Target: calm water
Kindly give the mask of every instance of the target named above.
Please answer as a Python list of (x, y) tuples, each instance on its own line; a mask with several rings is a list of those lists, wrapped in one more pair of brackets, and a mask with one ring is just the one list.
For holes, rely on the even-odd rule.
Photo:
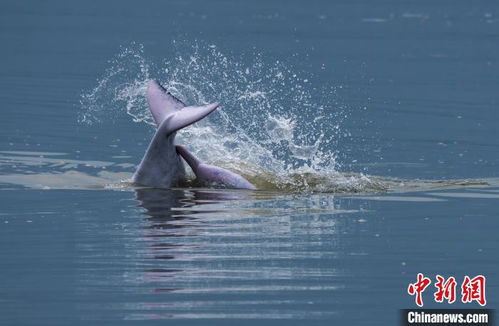
[[(152, 1), (146, 5), (125, 1), (67, 3), (63, 1), (26, 2), (2, 1), (0, 5), (0, 238), (0, 325), (214, 324), (317, 325), (392, 325), (397, 323), (400, 309), (416, 307), (406, 290), (419, 271), (427, 276), (486, 275), (488, 308), (497, 308), (499, 289), (498, 247), (499, 167), (499, 4), (491, 1), (377, 1), (249, 2), (213, 1)], [(264, 189), (255, 192), (215, 189), (137, 189), (126, 183), (145, 150), (152, 133), (143, 93), (144, 80), (156, 77), (187, 102), (222, 101), (222, 110), (177, 138), (203, 158), (247, 174)], [(450, 307), (432, 303), (432, 289), (424, 293), (425, 307)]]

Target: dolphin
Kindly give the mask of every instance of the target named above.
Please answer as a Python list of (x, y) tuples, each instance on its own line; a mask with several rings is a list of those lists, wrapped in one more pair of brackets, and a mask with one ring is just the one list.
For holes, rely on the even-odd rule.
[(214, 166), (205, 164), (195, 157), (183, 146), (175, 146), (175, 137), (177, 131), (202, 119), (215, 110), (220, 104), (214, 103), (202, 106), (187, 106), (171, 94), (156, 81), (150, 80), (147, 87), (147, 98), (150, 111), (157, 126), (157, 129), (137, 169), (132, 178), (133, 182), (142, 185), (163, 188), (168, 188), (177, 186), (186, 179), (185, 168), (180, 155), (189, 164), (196, 176), (199, 182), (220, 185), (231, 188), (256, 189), (253, 185), (242, 177), (230, 171)]
[(237, 174), (226, 169), (204, 163), (197, 158), (183, 146), (177, 145), (176, 147), (177, 153), (181, 155), (191, 168), (197, 177), (197, 181), (204, 184), (222, 186), (231, 188), (242, 189), (256, 190), (256, 187), (244, 178)]

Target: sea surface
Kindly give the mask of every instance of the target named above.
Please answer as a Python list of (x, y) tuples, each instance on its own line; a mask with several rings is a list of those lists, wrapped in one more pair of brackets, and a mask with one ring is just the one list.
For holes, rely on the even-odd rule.
[[(401, 309), (416, 308), (415, 298), (406, 292), (420, 272), (434, 282), (423, 292), (424, 308), (481, 308), (477, 302), (460, 303), (460, 285), (465, 276), (485, 275), (487, 308), (496, 309), (499, 303), (499, 88), (499, 2), (491, 1), (442, 0), (438, 1), (223, 1), (0, 1), (0, 325), (397, 325)], [(220, 101), (221, 107), (207, 118), (179, 132), (176, 139), (204, 161), (238, 172), (259, 187), (257, 191), (221, 189), (193, 184), (173, 189), (152, 189), (131, 184), (130, 179), (155, 130), (144, 93), (148, 79), (156, 79), (182, 101), (194, 105)], [(433, 301), (435, 275), (457, 278), (457, 301), (453, 305)]]

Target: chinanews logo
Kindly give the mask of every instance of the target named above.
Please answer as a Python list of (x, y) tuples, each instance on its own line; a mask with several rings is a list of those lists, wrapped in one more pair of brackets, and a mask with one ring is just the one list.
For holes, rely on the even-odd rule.
[[(464, 303), (470, 303), (475, 301), (482, 306), (486, 305), (485, 285), (486, 279), (483, 275), (479, 275), (472, 278), (465, 276), (461, 285), (461, 301)], [(456, 301), (456, 291), (457, 283), (455, 277), (450, 277), (446, 279), (440, 275), (436, 275), (436, 281), (435, 286), (437, 289), (434, 293), (435, 302), (442, 303), (446, 300), (450, 305)], [(430, 278), (425, 277), (422, 273), (418, 273), (416, 283), (410, 283), (407, 289), (408, 295), (414, 295), (416, 304), (420, 307), (423, 307), (423, 301), (422, 294), (432, 282)]]
[(408, 285), (407, 292), (410, 296), (414, 296), (415, 303), (420, 309), (406, 309), (402, 310), (402, 325), (490, 325), (494, 325), (493, 320), (493, 310), (483, 308), (487, 305), (486, 292), (486, 276), (480, 275), (472, 277), (465, 275), (459, 285), (454, 275), (447, 278), (437, 274), (434, 279), (434, 289), (432, 298), (436, 303), (453, 305), (452, 304), (458, 301), (464, 304), (472, 304), (479, 305), (481, 309), (421, 309), (424, 305), (423, 293), (428, 289), (432, 283), (432, 279), (423, 275), (422, 273), (418, 273), (415, 282)]

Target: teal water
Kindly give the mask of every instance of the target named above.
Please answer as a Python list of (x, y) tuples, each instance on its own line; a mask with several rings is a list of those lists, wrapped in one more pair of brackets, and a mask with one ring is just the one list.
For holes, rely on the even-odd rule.
[[(0, 216), (0, 325), (231, 324), (300, 325), (385, 325), (398, 323), (399, 309), (417, 307), (405, 290), (418, 274), (462, 277), (482, 274), (487, 277), (487, 308), (497, 308), (498, 282), (497, 248), (498, 166), (499, 162), (498, 105), (499, 5), (484, 1), (397, 2), (389, 1), (310, 2), (152, 1), (147, 4), (122, 1), (68, 3), (63, 1), (27, 2), (4, 1), (0, 5)], [(264, 189), (256, 192), (216, 189), (139, 189), (126, 182), (143, 154), (153, 131), (144, 98), (144, 80), (156, 77), (188, 103), (221, 101), (221, 111), (179, 135), (178, 139), (204, 159), (244, 173)], [(425, 308), (451, 307), (433, 302), (431, 290), (424, 293)], [(455, 303), (452, 307), (478, 308), (478, 304)]]

